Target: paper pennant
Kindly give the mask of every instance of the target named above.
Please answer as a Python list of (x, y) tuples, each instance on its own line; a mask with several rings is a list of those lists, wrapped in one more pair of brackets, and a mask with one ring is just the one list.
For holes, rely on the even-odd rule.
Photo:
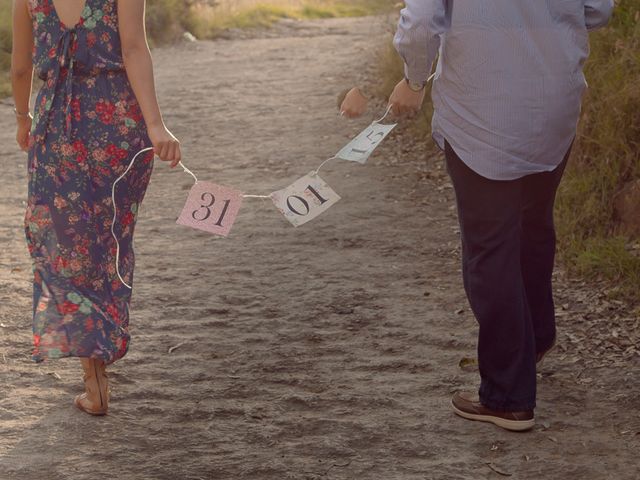
[(208, 182), (197, 182), (192, 188), (181, 214), (177, 221), (178, 224), (226, 237), (229, 233), (239, 212), (244, 195), (240, 191)]
[(364, 165), (373, 152), (394, 128), (398, 124), (391, 124), (387, 125), (374, 122), (357, 136), (352, 141), (339, 151), (336, 157), (344, 160), (358, 162)]
[(340, 199), (339, 195), (326, 184), (319, 176), (313, 172), (298, 180), (290, 186), (282, 190), (272, 193), (271, 198), (276, 206), (289, 222), (296, 227), (304, 224), (312, 220), (338, 202)]

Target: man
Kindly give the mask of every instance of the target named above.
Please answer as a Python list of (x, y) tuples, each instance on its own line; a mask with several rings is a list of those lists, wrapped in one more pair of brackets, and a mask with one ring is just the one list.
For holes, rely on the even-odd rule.
[(609, 21), (614, 0), (406, 0), (394, 43), (405, 64), (405, 78), (396, 86), (390, 101), (397, 116), (418, 111), (424, 99), (424, 87), (436, 56), (440, 54), (433, 86), (434, 112), (432, 130), (435, 141), (445, 152), (447, 166), (456, 194), (462, 241), (464, 286), (479, 327), (478, 355), (481, 380), (479, 398), (467, 393), (456, 393), (452, 399), (453, 411), (464, 418), (489, 422), (510, 430), (526, 430), (533, 427), (536, 396), (536, 364), (555, 344), (556, 334), (551, 282), (555, 251), (553, 208), (556, 194), (575, 136), (585, 82), (582, 67), (588, 55), (588, 30), (603, 26)]

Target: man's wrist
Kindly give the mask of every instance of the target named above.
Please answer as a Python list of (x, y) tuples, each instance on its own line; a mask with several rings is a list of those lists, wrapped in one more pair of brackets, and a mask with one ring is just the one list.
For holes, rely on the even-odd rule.
[(422, 82), (415, 82), (406, 77), (405, 76), (405, 81), (411, 90), (417, 93), (422, 92), (425, 88), (427, 82), (426, 81)]

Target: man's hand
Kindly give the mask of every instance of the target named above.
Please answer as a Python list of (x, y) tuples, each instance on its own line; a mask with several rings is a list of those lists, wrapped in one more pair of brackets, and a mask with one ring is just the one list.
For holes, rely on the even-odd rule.
[(350, 90), (346, 95), (340, 106), (340, 114), (349, 118), (356, 118), (361, 116), (367, 111), (368, 100), (357, 87)]
[(394, 115), (398, 116), (411, 117), (416, 115), (421, 108), (425, 97), (425, 88), (418, 92), (411, 89), (407, 81), (403, 78), (396, 86), (389, 100)]

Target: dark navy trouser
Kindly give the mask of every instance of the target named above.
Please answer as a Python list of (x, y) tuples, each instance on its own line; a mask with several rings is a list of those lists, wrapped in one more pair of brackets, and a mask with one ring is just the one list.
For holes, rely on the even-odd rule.
[(536, 393), (536, 353), (544, 351), (552, 345), (556, 335), (552, 282), (556, 242), (553, 214), (555, 198), (571, 149), (567, 153), (562, 163), (553, 171), (528, 175), (519, 179), (507, 181), (490, 180), (476, 173), (463, 163), (447, 142), (445, 150), (448, 171), (455, 189), (462, 240), (463, 272), (464, 287), (473, 312), (479, 324), (478, 356), (481, 384), (479, 392), (481, 403), (491, 409), (505, 411), (522, 411), (535, 409)]

